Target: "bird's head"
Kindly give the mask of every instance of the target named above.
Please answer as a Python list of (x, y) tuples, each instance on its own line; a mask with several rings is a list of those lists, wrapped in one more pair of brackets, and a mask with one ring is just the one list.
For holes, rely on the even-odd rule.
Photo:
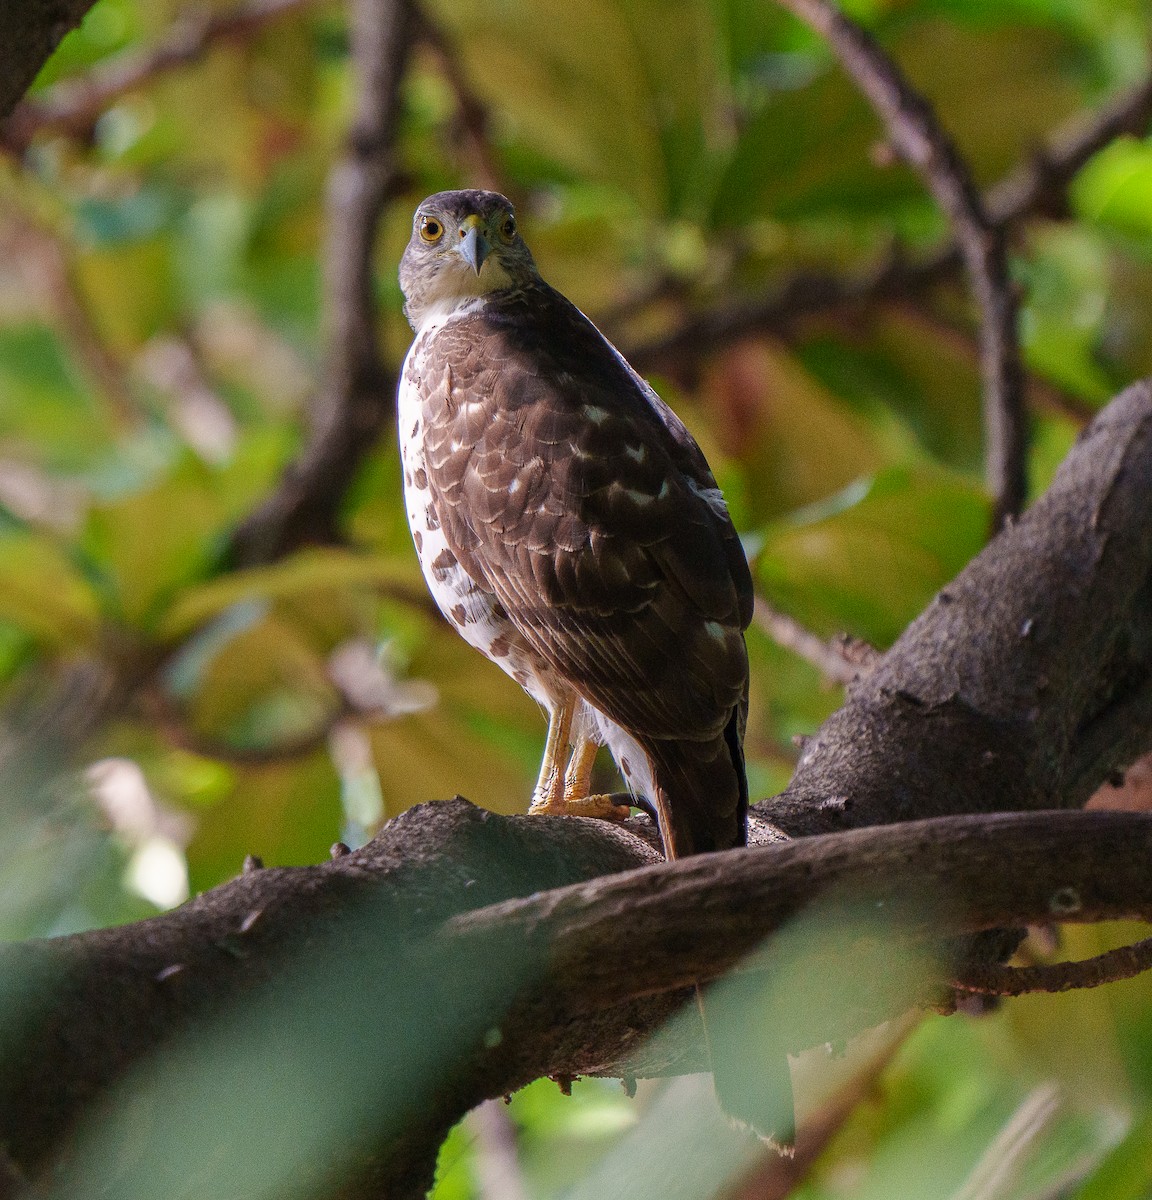
[(420, 204), (415, 214), (412, 236), (400, 263), (399, 280), (406, 300), (405, 313), (417, 331), (434, 317), (451, 315), (460, 305), (494, 291), (521, 286), (539, 278), (533, 259), (518, 231), (511, 202), (498, 193), (475, 189), (435, 193)]

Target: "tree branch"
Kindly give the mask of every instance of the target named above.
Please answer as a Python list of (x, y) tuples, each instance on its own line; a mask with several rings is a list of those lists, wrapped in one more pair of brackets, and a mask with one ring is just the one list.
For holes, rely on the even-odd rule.
[[(948, 279), (962, 264), (957, 244), (951, 241), (926, 257), (911, 260), (899, 246), (874, 268), (854, 278), (840, 275), (806, 273), (794, 276), (767, 293), (695, 314), (670, 332), (626, 348), (626, 356), (639, 371), (681, 370), (737, 341), (757, 333), (785, 333), (801, 319), (824, 311), (869, 307), (893, 299), (916, 296)], [(1139, 85), (1116, 96), (1095, 114), (1078, 114), (987, 193), (984, 207), (989, 220), (1007, 233), (1034, 215), (1062, 216), (1067, 210), (1067, 185), (1090, 158), (1119, 136), (1143, 134), (1152, 116), (1152, 74)]]
[(416, 16), (417, 32), (420, 40), (430, 52), (439, 70), (455, 97), (458, 117), (471, 159), (473, 185), (507, 194), (508, 189), (490, 139), (490, 115), (487, 107), (472, 87), (456, 48), (444, 30), (432, 19), (424, 8), (418, 8)]
[(825, 678), (835, 683), (848, 684), (867, 671), (880, 655), (877, 650), (863, 642), (844, 638), (825, 641), (788, 614), (777, 609), (760, 595), (755, 598), (754, 620), (776, 643), (817, 668)]
[(312, 408), (305, 446), (299, 457), (288, 467), (275, 491), (235, 530), (229, 556), (240, 565), (253, 565), (276, 559), (305, 544), (337, 541), (338, 512), (356, 470), (394, 413), (395, 378), (382, 361), (377, 344), (373, 290), (373, 248), (380, 215), (397, 181), (394, 147), (400, 104), (400, 89), (413, 37), (413, 13), (409, 0), (355, 0), (352, 6), (352, 54), (357, 78), (356, 107), (344, 157), (332, 169), (328, 185), (328, 231), (324, 254), (327, 358), (320, 393)]
[[(795, 781), (783, 795), (753, 808), (752, 849), (661, 864), (643, 817), (624, 828), (571, 818), (497, 818), (461, 802), (422, 806), (390, 822), (367, 848), (312, 868), (255, 870), (152, 922), (5, 949), (0, 977), (24, 982), (24, 1003), (0, 1006), (0, 1138), (24, 1171), (60, 1170), (86, 1195), (136, 1169), (154, 1185), (156, 1162), (101, 1158), (127, 1134), (138, 1104), (181, 1120), (180, 1095), (218, 1088), (221, 1070), (243, 1091), (244, 1122), (197, 1116), (220, 1172), (245, 1169), (266, 1135), (279, 1170), (304, 1169), (288, 1150), (324, 1124), (324, 1105), (353, 1103), (356, 1153), (312, 1196), (418, 1196), (447, 1127), (478, 1102), (546, 1074), (659, 1074), (703, 1065), (690, 1022), (654, 1043), (645, 1038), (678, 1008), (683, 989), (743, 963), (753, 974), (777, 952), (756, 950), (764, 937), (818, 903), (833, 939), (786, 976), (802, 1004), (766, 1002), (782, 1046), (796, 1048), (851, 1034), (911, 1004), (947, 1004), (958, 953), (979, 965), (1005, 954), (1010, 939), (939, 943), (1024, 923), (1152, 916), (1152, 815), (1035, 811), (1081, 803), (1099, 780), (1152, 743), (1152, 389), (1144, 383), (1121, 395), (1088, 429), (1042, 500), (986, 548), (862, 680), (806, 747)], [(830, 985), (828, 964), (851, 963), (854, 977), (886, 985), (889, 970), (865, 962), (868, 944), (836, 923), (863, 909), (893, 915), (873, 942), (889, 962), (893, 944), (928, 942), (938, 956), (896, 992)], [(257, 1134), (272, 1083), (266, 1076), (290, 1044), (294, 1071), (316, 1080), (306, 1105), (277, 1100), (267, 1134)], [(167, 1053), (183, 1064), (167, 1083)]]
[(865, 30), (843, 15), (829, 0), (778, 0), (785, 7), (820, 33), (883, 121), (891, 143), (898, 153), (921, 173), (931, 193), (951, 223), (981, 316), (980, 333), (984, 405), (986, 482), (994, 500), (994, 529), (1019, 512), (1026, 498), (1026, 422), (1023, 381), (1016, 325), (1016, 301), (1009, 277), (1004, 228), (991, 222), (968, 168), (951, 138), (942, 130), (929, 103), (912, 88), (893, 61)]
[[(1145, 814), (1064, 812), (974, 815), (866, 829), (620, 871), (652, 856), (648, 847), (617, 828), (578, 819), (500, 818), (458, 802), (420, 807), (391, 822), (371, 846), (314, 868), (253, 870), (168, 915), (133, 926), (9, 948), (2, 954), (7, 976), (51, 980), (54, 1003), (40, 1015), (23, 1013), (18, 1044), (0, 1030), (6, 1069), (0, 1077), (0, 1130), (15, 1160), (31, 1175), (45, 1161), (66, 1119), (133, 1061), (185, 1028), (216, 1019), (231, 1027), (227, 996), (246, 996), (247, 1022), (265, 1023), (286, 994), (323, 1016), (324, 1054), (376, 1063), (433, 1026), (456, 1030), (453, 1057), (424, 1082), (425, 1119), (441, 1131), (476, 1103), (544, 1074), (653, 1074), (700, 1066), (700, 1048), (687, 1033), (652, 1044), (642, 1040), (677, 1008), (688, 986), (718, 977), (754, 952), (765, 937), (821, 898), (825, 921), (879, 908), (894, 914), (879, 953), (891, 957), (893, 938), (918, 939), (1044, 920), (1152, 917), (1152, 818)], [(854, 1033), (891, 1015), (892, 995), (867, 989), (818, 1004), (827, 943), (816, 959), (794, 966), (790, 986), (803, 979), (806, 1001), (772, 1015), (783, 1045), (795, 1050)], [(374, 1113), (387, 1132), (369, 1178), (339, 1195), (366, 1196), (395, 1177), (396, 1126)], [(943, 1002), (948, 987), (943, 965), (897, 1001)], [(421, 1002), (397, 1023), (379, 1020), (411, 987)], [(849, 937), (833, 952), (862, 963), (868, 945)], [(701, 911), (708, 914), (709, 938), (698, 937)], [(261, 1070), (240, 1043), (245, 1069)], [(453, 918), (451, 909), (482, 904)]]
[(100, 62), (89, 73), (62, 81), (34, 98), (26, 99), (15, 108), (0, 129), (0, 142), (16, 153), (23, 153), (36, 135), (45, 132), (65, 133), (73, 137), (86, 136), (102, 113), (118, 99), (165, 72), (196, 61), (217, 44), (250, 39), (265, 26), (287, 14), (311, 4), (315, 0), (250, 0), (231, 11), (210, 15), (195, 11), (182, 16), (155, 45), (142, 49), (134, 49)]
[(0, 6), (0, 120), (8, 116), (64, 36), (79, 23), (95, 0), (25, 0), (21, 3), (8, 3)]
[(1103, 984), (1131, 978), (1152, 968), (1152, 937), (1136, 943), (1104, 952), (1085, 960), (1019, 967), (990, 963), (971, 965), (955, 975), (950, 982), (959, 990), (999, 996), (1017, 996), (1036, 993), (1052, 993), (1099, 986)]
[(1061, 219), (1068, 215), (1068, 187), (1081, 168), (1098, 152), (1122, 136), (1143, 136), (1152, 117), (1152, 74), (1143, 81), (1111, 98), (1093, 114), (1079, 113), (1025, 161), (988, 191), (985, 200), (986, 213), (994, 224), (1007, 227), (1017, 223), (1026, 216), (1038, 214)]
[(1146, 519), (1152, 499), (1152, 389), (1142, 382), (1117, 397), (1085, 430), (1045, 495), (948, 584), (870, 671), (850, 688), (848, 701), (807, 742), (791, 785), (764, 811), (792, 836), (955, 812), (1081, 806), (1112, 769), (1129, 764), (1152, 746), (1152, 524)]

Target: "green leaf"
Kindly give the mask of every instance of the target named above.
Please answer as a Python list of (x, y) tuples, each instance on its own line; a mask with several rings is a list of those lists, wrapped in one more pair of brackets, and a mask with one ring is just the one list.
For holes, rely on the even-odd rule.
[(369, 556), (338, 548), (310, 548), (298, 552), (276, 564), (231, 572), (226, 576), (183, 589), (156, 623), (155, 631), (162, 640), (174, 641), (186, 636), (236, 604), (255, 599), (270, 601), (292, 599), (348, 589), (386, 589), (399, 585), (416, 589), (421, 585), (410, 564)]
[(232, 792), (211, 808), (198, 813), (197, 831), (187, 850), (192, 890), (211, 887), (238, 874), (246, 854), (260, 855), (268, 866), (303, 865), (325, 860), (330, 846), (341, 837), (342, 824), (338, 778), (326, 752), (320, 750), (305, 759), (237, 769)]
[(1071, 197), (1077, 213), (1089, 221), (1145, 240), (1152, 238), (1152, 143), (1125, 137), (1113, 142), (1093, 158), (1077, 177), (1071, 189)]
[(747, 478), (741, 508), (748, 527), (756, 528), (786, 512), (814, 502), (881, 468), (889, 458), (882, 432), (852, 410), (801, 365), (790, 351), (771, 341), (747, 341), (709, 364), (700, 385), (703, 412), (679, 404), (680, 412), (722, 475), (725, 457), (741, 463)]
[(54, 649), (72, 651), (91, 644), (97, 636), (100, 624), (100, 606), (98, 596), (66, 552), (48, 538), (31, 532), (10, 532), (0, 536), (0, 618)]
[(826, 636), (843, 629), (882, 647), (890, 644), (936, 593), (981, 549), (987, 534), (990, 512), (987, 499), (975, 485), (928, 468), (891, 468), (880, 473), (864, 488), (845, 492), (845, 508), (829, 513), (826, 507), (798, 515), (769, 529), (756, 565), (756, 576), (769, 598)]
[(539, 0), (529, 10), (508, 1), (480, 6), (436, 3), (437, 16), (459, 46), (467, 75), (482, 95), (500, 107), (517, 142), (536, 148), (564, 170), (601, 183), (623, 187), (651, 216), (690, 214), (708, 193), (713, 172), (713, 142), (723, 137), (722, 114), (711, 106), (718, 88), (717, 31), (712, 5), (701, 0), (588, 0), (577, 7), (563, 0)]

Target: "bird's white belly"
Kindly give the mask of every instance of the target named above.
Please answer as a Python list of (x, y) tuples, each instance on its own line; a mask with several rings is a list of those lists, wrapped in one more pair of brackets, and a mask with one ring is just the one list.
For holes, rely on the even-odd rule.
[(403, 473), (406, 510), (420, 565), (430, 592), (440, 611), (468, 643), (494, 662), (550, 712), (563, 685), (549, 666), (525, 643), (511, 621), (503, 613), (491, 593), (480, 587), (456, 560), (439, 521), (427, 475), (423, 443), (423, 414), (419, 391), (407, 382), (405, 369), (398, 397), (399, 443)]
[[(425, 581), (440, 611), (467, 642), (499, 666), (551, 714), (568, 686), (525, 641), (489, 592), (478, 586), (456, 559), (442, 529), (427, 476), (423, 435), (423, 405), (418, 388), (409, 382), (408, 362), (404, 364), (398, 398), (399, 439), (407, 516)], [(646, 754), (628, 733), (582, 698), (574, 716), (572, 735), (575, 741), (581, 734), (608, 746), (630, 790), (654, 800), (655, 789), (651, 766)], [(410, 354), (418, 353), (419, 339)]]

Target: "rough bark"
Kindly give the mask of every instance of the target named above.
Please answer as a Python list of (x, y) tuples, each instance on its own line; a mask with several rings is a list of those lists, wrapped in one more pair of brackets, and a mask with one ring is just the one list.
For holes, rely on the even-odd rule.
[[(810, 741), (791, 787), (754, 810), (755, 849), (661, 864), (642, 818), (623, 828), (571, 819), (498, 818), (458, 803), (423, 806), (390, 823), (368, 848), (314, 868), (255, 870), (170, 914), (137, 925), (8, 948), (0, 958), (10, 991), (0, 1038), (0, 1134), (14, 1170), (76, 1194), (94, 1154), (77, 1117), (115, 1134), (128, 1095), (148, 1095), (156, 1047), (213, 1044), (222, 1029), (252, 1025), (298, 1056), (319, 1094), (363, 1095), (361, 1135), (309, 1194), (348, 1197), (418, 1195), (428, 1183), (438, 1141), (468, 1107), (544, 1074), (659, 1073), (702, 1065), (691, 1031), (652, 1044), (645, 1039), (678, 1007), (686, 986), (717, 977), (818, 897), (854, 898), (899, 914), (893, 937), (915, 940), (964, 935), (1030, 921), (1152, 915), (1146, 867), (1152, 842), (1148, 815), (1037, 811), (1079, 806), (1102, 778), (1152, 746), (1152, 389), (1143, 383), (1122, 394), (1087, 430), (1044, 497), (944, 590)], [(898, 996), (862, 988), (851, 1006), (820, 1006), (820, 965), (805, 969), (815, 999), (779, 1021), (781, 1045), (793, 1049), (865, 1027), (903, 1004), (941, 1002), (951, 966), (947, 956)], [(258, 1081), (270, 1051), (235, 1050)], [(145, 1169), (134, 1142), (117, 1160), (120, 1172)], [(866, 948), (848, 941), (832, 957), (856, 961)], [(121, 1097), (108, 1087), (140, 1063)]]
[(1046, 494), (934, 599), (808, 743), (789, 789), (772, 806), (781, 827), (792, 835), (952, 813), (1082, 806), (1110, 768), (1131, 763), (1152, 744), (1152, 408), (1148, 384), (1137, 384), (1121, 395), (1085, 430)]

